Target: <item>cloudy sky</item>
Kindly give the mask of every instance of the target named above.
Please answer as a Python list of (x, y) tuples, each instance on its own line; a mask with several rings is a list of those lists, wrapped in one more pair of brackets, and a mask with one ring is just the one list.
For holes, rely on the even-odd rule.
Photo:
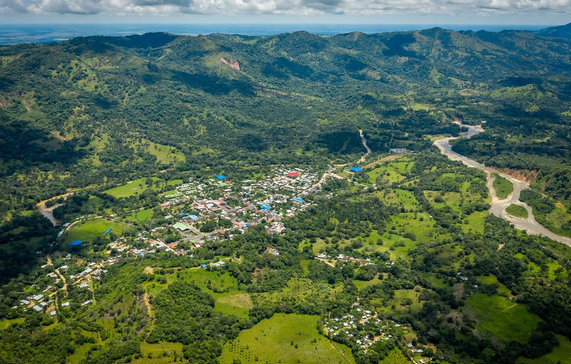
[(479, 24), (563, 24), (571, 22), (571, 0), (0, 0), (0, 22), (18, 23), (35, 22), (111, 22), (115, 23), (152, 22), (178, 22), (183, 23), (188, 21), (208, 23), (225, 22), (241, 23), (246, 22), (268, 23), (273, 22), (367, 23), (418, 24), (460, 24), (464, 23)]

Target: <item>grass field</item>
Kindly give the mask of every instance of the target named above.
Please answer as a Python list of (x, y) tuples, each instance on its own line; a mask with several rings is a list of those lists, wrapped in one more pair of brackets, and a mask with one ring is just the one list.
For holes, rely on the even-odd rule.
[(461, 225), (463, 232), (467, 233), (471, 232), (474, 233), (483, 234), (485, 226), (485, 219), (489, 213), (488, 211), (477, 211), (465, 217), (465, 220), (469, 223), (465, 224), (465, 223)]
[[(127, 197), (146, 191), (145, 190), (150, 187), (146, 184), (147, 178), (140, 178), (142, 179), (135, 180), (124, 185), (109, 189), (103, 192), (118, 198)], [(161, 181), (159, 178), (153, 177), (152, 180), (155, 181)]]
[(524, 344), (528, 342), (531, 332), (535, 330), (537, 324), (541, 321), (539, 317), (529, 312), (525, 306), (515, 303), (503, 297), (496, 295), (490, 296), (483, 294), (473, 294), (467, 301), (465, 309), (478, 323), (476, 329), (481, 332), (485, 332), (497, 337), (504, 342), (515, 341)]
[(536, 359), (519, 358), (516, 363), (519, 364), (571, 364), (571, 343), (567, 337), (559, 335), (556, 336), (559, 342), (559, 346), (555, 347), (552, 352), (541, 357)]
[(153, 210), (151, 209), (144, 209), (146, 210), (141, 210), (134, 212), (133, 212), (129, 218), (131, 221), (135, 221), (141, 223), (143, 223), (149, 221), (153, 216)]
[(379, 364), (408, 364), (412, 363), (402, 352), (400, 349), (396, 348), (389, 352), (388, 354), (383, 360), (379, 361)]
[(523, 206), (512, 204), (506, 208), (506, 212), (511, 215), (514, 216), (524, 218), (528, 218), (528, 211)]
[(513, 191), (513, 184), (508, 180), (496, 174), (492, 175), (494, 176), (493, 186), (496, 192), (497, 197), (500, 199), (504, 199), (508, 197)]
[(59, 245), (66, 248), (73, 240), (90, 241), (99, 236), (103, 236), (107, 229), (111, 227), (114, 234), (121, 236), (125, 228), (125, 224), (104, 219), (87, 220), (85, 223), (78, 223), (72, 226), (69, 232), (65, 233), (63, 236), (63, 242)]
[(231, 364), (238, 359), (242, 364), (253, 363), (271, 364), (276, 363), (288, 364), (301, 363), (313, 363), (344, 364), (355, 363), (350, 351), (346, 346), (332, 343), (326, 338), (320, 335), (316, 327), (318, 316), (275, 314), (272, 318), (263, 320), (252, 328), (241, 332), (236, 340), (228, 343), (224, 346), (223, 352), (219, 360), (221, 364)]
[(245, 293), (227, 296), (223, 296), (219, 297), (215, 300), (215, 309), (218, 311), (229, 314), (244, 318), (247, 318), (249, 314), (249, 310), (253, 308), (254, 306), (251, 299), (249, 294)]
[(178, 358), (182, 358), (182, 352), (183, 344), (179, 343), (171, 343), (163, 342), (155, 344), (150, 344), (142, 342), (141, 345), (141, 353), (143, 357), (138, 359), (134, 359), (131, 363), (138, 364), (168, 364), (177, 362), (174, 360), (175, 352)]

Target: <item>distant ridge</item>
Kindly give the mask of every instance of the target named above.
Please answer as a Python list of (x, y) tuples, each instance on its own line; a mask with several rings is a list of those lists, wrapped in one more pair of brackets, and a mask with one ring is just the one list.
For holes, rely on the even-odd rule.
[(537, 31), (537, 34), (544, 36), (565, 38), (570, 39), (571, 39), (571, 23), (568, 23), (568, 24), (560, 26), (546, 28), (541, 30)]

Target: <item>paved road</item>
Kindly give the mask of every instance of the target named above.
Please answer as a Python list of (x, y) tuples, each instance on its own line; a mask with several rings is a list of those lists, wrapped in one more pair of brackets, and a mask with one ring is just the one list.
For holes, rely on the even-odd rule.
[[(450, 159), (454, 161), (460, 161), (468, 167), (479, 169), (487, 173), (487, 186), (490, 192), (491, 197), (490, 210), (491, 213), (508, 221), (514, 225), (518, 229), (523, 230), (532, 235), (542, 235), (569, 246), (571, 246), (571, 239), (554, 233), (550, 231), (536, 221), (531, 207), (519, 200), (520, 196), (522, 190), (529, 188), (529, 184), (502, 173), (496, 171), (465, 156), (459, 154), (453, 151), (449, 142), (458, 137), (449, 137), (436, 140), (433, 144), (438, 147), (442, 154), (446, 155)], [(507, 179), (513, 184), (514, 190), (506, 199), (499, 199), (496, 194), (493, 184), (493, 172)], [(529, 218), (521, 218), (510, 215), (504, 210), (512, 204), (520, 205), (528, 211)], [(480, 126), (471, 126), (461, 125), (468, 128), (467, 132), (463, 133), (460, 137), (469, 138), (485, 130)]]

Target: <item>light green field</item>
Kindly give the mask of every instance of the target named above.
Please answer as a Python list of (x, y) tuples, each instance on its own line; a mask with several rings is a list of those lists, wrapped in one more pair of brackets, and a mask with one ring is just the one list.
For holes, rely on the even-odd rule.
[(531, 334), (535, 329), (540, 321), (539, 317), (529, 312), (525, 306), (518, 304), (498, 295), (490, 296), (483, 294), (474, 294), (468, 299), (464, 310), (474, 317), (478, 323), (476, 329), (481, 332), (485, 332), (497, 337), (504, 342), (517, 341), (523, 344), (527, 343)]
[(275, 314), (272, 318), (263, 320), (252, 328), (241, 332), (236, 340), (228, 343), (224, 346), (223, 352), (219, 360), (221, 364), (231, 364), (238, 359), (242, 364), (253, 363), (275, 364), (314, 363), (343, 364), (355, 363), (349, 347), (331, 342), (326, 338), (320, 335), (316, 327), (319, 316)]
[(399, 189), (395, 189), (393, 190), (381, 191), (376, 194), (383, 202), (387, 204), (391, 204), (401, 206), (408, 210), (414, 211), (419, 209), (420, 204), (417, 200), (413, 193), (410, 191)]
[(506, 286), (499, 282), (495, 276), (481, 276), (477, 277), (477, 279), (481, 284), (492, 285), (498, 285), (498, 293), (499, 293), (508, 297), (509, 297), (513, 296), (511, 292)]
[(224, 313), (233, 315), (244, 318), (247, 318), (249, 314), (249, 310), (253, 308), (254, 306), (251, 299), (249, 294), (245, 293), (235, 295), (218, 297), (215, 301), (215, 308), (216, 310)]
[(464, 219), (468, 221), (468, 224), (461, 224), (462, 230), (466, 233), (472, 232), (474, 233), (483, 234), (485, 225), (485, 219), (489, 213), (486, 209), (486, 211), (476, 211), (469, 215)]
[(508, 180), (496, 174), (492, 175), (494, 176), (493, 186), (496, 192), (497, 197), (500, 199), (504, 199), (508, 197), (513, 191), (513, 184)]
[(186, 162), (186, 156), (176, 148), (151, 142), (149, 140), (149, 144), (147, 150), (150, 154), (154, 155), (159, 163), (168, 164), (178, 164)]
[(514, 216), (524, 218), (528, 218), (528, 211), (523, 206), (512, 204), (506, 208), (506, 212), (511, 215)]
[(3, 330), (8, 328), (14, 324), (21, 324), (24, 322), (25, 318), (18, 318), (14, 319), (4, 319), (0, 320), (0, 330)]
[[(136, 180), (121, 186), (116, 187), (103, 192), (118, 198), (127, 197), (143, 192), (150, 187), (145, 184), (147, 178), (143, 178)], [(160, 181), (160, 179), (155, 177), (151, 177), (153, 181)]]
[(182, 351), (183, 345), (180, 343), (171, 343), (163, 342), (155, 344), (150, 344), (143, 342), (141, 345), (141, 352), (143, 357), (138, 359), (134, 359), (131, 363), (140, 364), (155, 364), (153, 363), (166, 364), (175, 363), (174, 355), (176, 354), (178, 358), (182, 358)]
[(376, 277), (369, 281), (365, 281), (355, 280), (353, 282), (358, 289), (361, 290), (368, 287), (382, 282), (379, 278)]
[(559, 335), (556, 336), (559, 342), (559, 346), (555, 347), (552, 352), (541, 357), (536, 359), (519, 358), (516, 363), (519, 364), (571, 364), (571, 343), (567, 337)]
[(398, 182), (406, 178), (404, 176), (397, 172), (395, 168), (391, 165), (384, 165), (380, 167), (376, 168), (371, 171), (367, 172), (367, 174), (369, 177), (369, 183), (373, 184), (376, 183), (378, 178), (381, 177), (382, 183), (391, 184)]
[(388, 354), (383, 360), (379, 361), (379, 364), (408, 364), (412, 363), (402, 352), (400, 349), (396, 348), (389, 352)]
[(562, 266), (558, 263), (557, 262), (553, 262), (548, 264), (548, 278), (551, 280), (555, 280), (556, 278), (560, 278), (564, 279), (568, 278), (568, 271)]
[(440, 288), (445, 288), (449, 286), (445, 283), (443, 279), (441, 279), (437, 278), (435, 274), (431, 273), (423, 273), (422, 272), (421, 277), (425, 279), (431, 284), (435, 287)]
[(153, 216), (153, 210), (151, 209), (147, 209), (143, 210), (140, 210), (132, 213), (130, 217), (130, 220), (142, 223), (149, 221)]
[(122, 235), (125, 228), (125, 224), (104, 219), (87, 220), (85, 223), (78, 223), (72, 226), (69, 232), (65, 233), (63, 237), (63, 245), (59, 244), (66, 248), (72, 241), (77, 240), (88, 242), (99, 236), (103, 237), (103, 235), (111, 226), (112, 232), (116, 235)]

